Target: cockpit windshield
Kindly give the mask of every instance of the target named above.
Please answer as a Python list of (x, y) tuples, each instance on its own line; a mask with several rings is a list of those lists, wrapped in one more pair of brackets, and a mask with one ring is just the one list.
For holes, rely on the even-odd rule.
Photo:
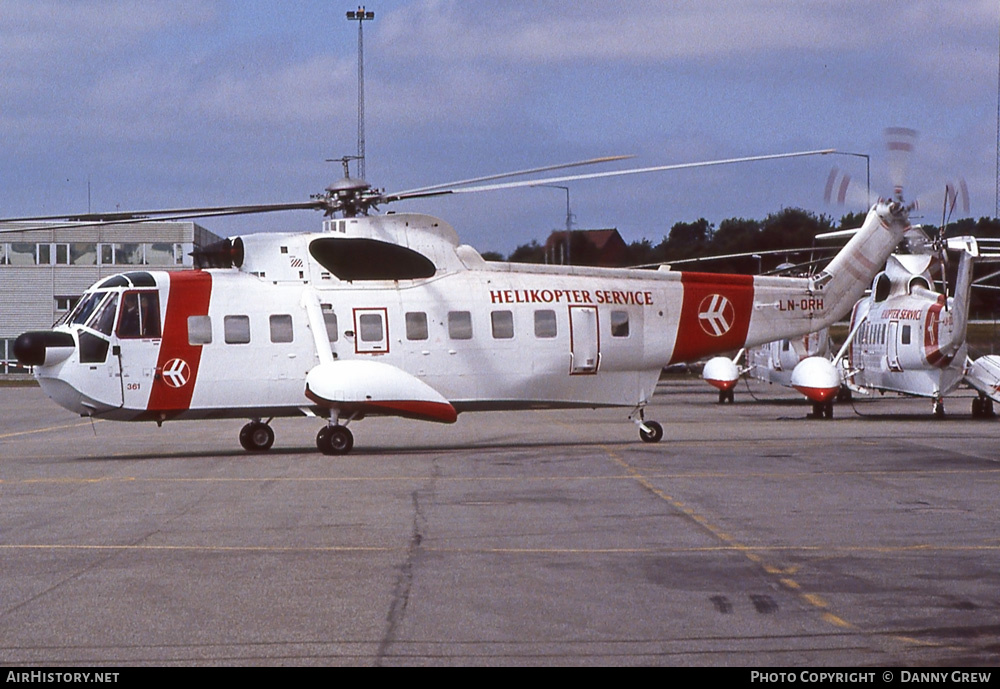
[(119, 296), (118, 292), (110, 293), (103, 290), (86, 294), (64, 320), (64, 323), (75, 325), (84, 325), (105, 335), (110, 335), (114, 328)]
[(83, 324), (87, 322), (102, 299), (107, 294), (104, 292), (93, 292), (82, 297), (75, 307), (66, 318), (65, 322), (69, 324)]
[(107, 299), (103, 301), (88, 324), (93, 329), (105, 335), (111, 335), (113, 329), (115, 324), (115, 319), (119, 295), (116, 292)]

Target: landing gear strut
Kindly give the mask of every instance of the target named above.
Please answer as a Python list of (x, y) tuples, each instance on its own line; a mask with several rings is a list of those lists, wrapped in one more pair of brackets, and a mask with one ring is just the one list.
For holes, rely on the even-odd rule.
[(936, 418), (940, 419), (945, 417), (945, 410), (943, 400), (942, 398), (935, 398), (933, 404), (933, 413)]
[(353, 447), (354, 440), (353, 435), (346, 426), (337, 423), (321, 428), (316, 437), (316, 443), (319, 450), (325, 454), (330, 455), (340, 455), (347, 454)]
[(273, 444), (275, 436), (273, 431), (270, 427), (268, 422), (264, 422), (258, 419), (255, 419), (244, 425), (239, 434), (240, 445), (248, 452), (263, 452), (269, 450)]

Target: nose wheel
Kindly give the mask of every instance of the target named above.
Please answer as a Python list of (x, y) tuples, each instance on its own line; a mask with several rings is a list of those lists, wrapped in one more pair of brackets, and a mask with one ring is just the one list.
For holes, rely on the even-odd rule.
[(330, 455), (343, 455), (348, 453), (353, 447), (353, 435), (346, 426), (337, 424), (323, 427), (317, 434), (316, 443), (319, 450), (325, 454)]
[(639, 426), (639, 434), (642, 441), (649, 443), (655, 443), (660, 441), (663, 436), (663, 428), (658, 422), (652, 421), (643, 421)]
[(263, 452), (269, 450), (273, 444), (275, 436), (273, 431), (267, 423), (259, 420), (254, 420), (244, 425), (239, 434), (240, 445), (248, 452)]
[(643, 442), (652, 443), (659, 442), (663, 437), (663, 428), (658, 422), (652, 421), (646, 421), (644, 418), (644, 403), (640, 403), (629, 416), (629, 419), (635, 423), (639, 431), (640, 438)]

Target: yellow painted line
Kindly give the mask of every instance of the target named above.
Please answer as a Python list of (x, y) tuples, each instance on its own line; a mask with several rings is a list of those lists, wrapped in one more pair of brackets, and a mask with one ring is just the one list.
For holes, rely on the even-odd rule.
[(801, 597), (815, 607), (820, 608), (828, 608), (829, 606), (826, 600), (819, 596), (815, 594), (803, 593)]
[(835, 615), (828, 613), (824, 613), (822, 616), (824, 620), (833, 625), (841, 628), (854, 629), (855, 627), (850, 623)]
[[(609, 446), (604, 449), (615, 463), (624, 468), (641, 485), (673, 506), (734, 551), (738, 552), (770, 574), (780, 572), (784, 573), (786, 569), (773, 566), (766, 562), (760, 552), (774, 552), (780, 549), (752, 547), (742, 543), (711, 523), (708, 519), (689, 508), (652, 484), (650, 480), (629, 464)], [(800, 584), (790, 576), (779, 576), (777, 581), (788, 590), (796, 594), (802, 601), (820, 611), (822, 619), (832, 625), (842, 628), (854, 628), (852, 624), (840, 617), (829, 612), (827, 601), (818, 595), (804, 592)]]
[(105, 419), (88, 419), (87, 421), (48, 427), (33, 430), (12, 432), (13, 433), (0, 434), (0, 439), (4, 439), (22, 436), (48, 432), (91, 425), (93, 423), (102, 423)]

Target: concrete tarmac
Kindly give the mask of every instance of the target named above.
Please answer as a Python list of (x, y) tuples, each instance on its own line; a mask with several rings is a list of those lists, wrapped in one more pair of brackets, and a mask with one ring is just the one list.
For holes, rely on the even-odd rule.
[(247, 456), (237, 444), (241, 420), (129, 424), (81, 419), (55, 406), (35, 387), (0, 389), (0, 663), (7, 666), (266, 665), (663, 665), (769, 667), (996, 665), (1000, 660), (999, 420), (971, 421), (971, 397), (948, 398), (949, 418), (935, 421), (928, 400), (879, 399), (838, 406), (832, 421), (806, 419), (809, 407), (781, 388), (741, 384), (734, 405), (718, 405), (715, 393), (698, 380), (682, 377), (663, 382), (646, 417), (663, 423), (666, 438), (659, 444), (642, 444), (624, 409), (465, 414), (452, 427), (373, 417), (353, 424), (355, 451), (344, 457), (325, 457), (315, 450), (316, 419), (276, 419), (276, 446), (267, 454)]

